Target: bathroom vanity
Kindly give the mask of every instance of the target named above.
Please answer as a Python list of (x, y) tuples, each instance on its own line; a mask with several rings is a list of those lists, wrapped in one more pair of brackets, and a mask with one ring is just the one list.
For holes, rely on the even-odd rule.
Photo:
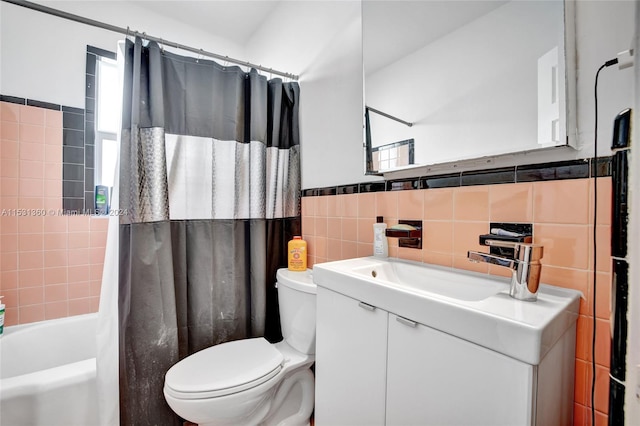
[(579, 292), (542, 285), (536, 302), (517, 301), (508, 296), (509, 281), (501, 278), (404, 261), (381, 259), (370, 257), (314, 265), (314, 282), (318, 285), (317, 302), (316, 393), (315, 419), (317, 425), (353, 424), (370, 425), (388, 424), (453, 425), (483, 424), (492, 425), (572, 424), (575, 344), (575, 327), (579, 306)]

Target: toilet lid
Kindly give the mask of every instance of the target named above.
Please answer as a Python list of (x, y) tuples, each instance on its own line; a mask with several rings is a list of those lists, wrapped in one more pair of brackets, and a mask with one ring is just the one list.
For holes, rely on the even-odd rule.
[(200, 351), (187, 357), (170, 368), (165, 377), (165, 389), (175, 397), (188, 399), (199, 398), (206, 398), (226, 395), (254, 387), (268, 380), (274, 376), (282, 369), (283, 355), (263, 338), (255, 338), (234, 341), (214, 346)]

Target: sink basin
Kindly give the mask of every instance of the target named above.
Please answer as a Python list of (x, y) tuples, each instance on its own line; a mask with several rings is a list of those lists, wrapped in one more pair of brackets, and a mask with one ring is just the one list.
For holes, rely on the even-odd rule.
[(409, 291), (422, 292), (436, 296), (441, 296), (468, 301), (479, 301), (505, 290), (505, 283), (487, 278), (467, 275), (443, 269), (398, 261), (384, 261), (353, 268), (354, 274), (360, 274), (373, 281), (378, 282), (382, 285), (395, 286)]
[(317, 264), (313, 268), (314, 282), (319, 286), (334, 291), (427, 326), (472, 342), (536, 366), (557, 340), (572, 327), (578, 317), (580, 292), (541, 284), (538, 293), (538, 300), (534, 302), (516, 300), (509, 296), (510, 279), (414, 262), (388, 258), (365, 257)]

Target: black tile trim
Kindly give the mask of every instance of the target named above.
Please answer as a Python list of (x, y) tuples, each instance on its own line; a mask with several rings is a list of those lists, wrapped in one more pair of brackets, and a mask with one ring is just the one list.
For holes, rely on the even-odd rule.
[(69, 164), (65, 163), (63, 166), (63, 181), (83, 181), (85, 176), (85, 172), (83, 164)]
[(63, 180), (63, 192), (66, 196), (62, 198), (78, 198), (84, 201), (84, 182), (80, 181), (75, 181)]
[[(95, 98), (86, 97), (84, 100), (85, 109), (87, 112), (87, 117), (91, 112), (92, 114), (96, 112), (96, 102)], [(87, 121), (93, 121), (93, 118), (88, 118)]]
[(406, 179), (400, 179), (390, 180), (386, 181), (387, 185), (386, 184), (387, 191), (408, 190), (421, 189), (421, 182), (420, 178), (408, 178)]
[(81, 148), (84, 146), (84, 134), (85, 132), (77, 130), (69, 129), (63, 129), (63, 146), (71, 146)]
[(591, 164), (590, 173), (591, 177), (593, 177), (597, 174), (598, 177), (605, 177), (612, 176), (612, 157), (598, 157), (597, 162), (597, 167), (596, 164), (595, 158), (591, 160)]
[(85, 81), (86, 79), (85, 88), (85, 96), (88, 98), (95, 98), (96, 91), (95, 86), (96, 82), (96, 78), (94, 75), (86, 74), (85, 75)]
[(359, 184), (353, 184), (349, 185), (342, 185), (337, 187), (337, 195), (354, 194), (358, 193), (359, 191)]
[(63, 112), (63, 129), (68, 129), (84, 131), (85, 129), (85, 119), (84, 114), (79, 114), (68, 112)]
[(85, 157), (84, 154), (84, 147), (63, 146), (63, 166), (67, 164), (81, 165), (84, 166)]
[(94, 191), (95, 188), (94, 183), (94, 169), (92, 168), (86, 167), (84, 172), (86, 173), (84, 175), (85, 191)]
[(85, 209), (90, 210), (94, 208), (95, 202), (94, 193), (90, 191), (85, 191), (84, 196)]
[(67, 106), (62, 106), (62, 111), (64, 112), (68, 112), (76, 114), (84, 114), (84, 109), (80, 108), (71, 107)]
[(85, 167), (88, 171), (88, 169), (94, 169), (95, 152), (94, 148), (95, 149), (93, 145), (86, 145), (84, 146), (85, 154)]
[(24, 98), (16, 97), (12, 96), (0, 95), (0, 101), (5, 102), (24, 105), (26, 104), (26, 99)]
[(12, 96), (0, 95), (0, 101), (5, 102), (17, 104), (37, 107), (46, 109), (58, 111), (67, 111), (77, 113), (84, 113), (84, 109), (75, 108), (49, 102)]
[(505, 168), (500, 168), (476, 171), (461, 172), (461, 186), (483, 185), (498, 184), (515, 183), (515, 167), (509, 167)]
[(590, 159), (585, 159), (581, 160), (577, 160), (549, 163), (545, 163), (521, 166), (516, 166), (516, 182), (528, 182), (552, 180), (587, 178), (590, 177), (589, 169), (590, 163)]
[(446, 188), (451, 187), (457, 187), (461, 186), (461, 173), (453, 173), (451, 174), (446, 174), (429, 176), (422, 178), (422, 188), (425, 189)]
[(382, 192), (386, 190), (386, 183), (384, 182), (371, 182), (369, 183), (361, 183), (359, 186), (359, 193), (363, 193)]
[(87, 46), (87, 52), (92, 53), (99, 56), (106, 57), (111, 59), (116, 60), (116, 53), (114, 52), (109, 51), (96, 47), (88, 45)]
[[(401, 190), (445, 188), (472, 185), (479, 185), (573, 179), (589, 178), (594, 176), (597, 170), (599, 177), (607, 177), (612, 175), (611, 157), (598, 157), (597, 168), (593, 158), (525, 165), (438, 175), (433, 175), (414, 178), (395, 179), (375, 182), (371, 182), (333, 187), (305, 189), (301, 191), (302, 197), (315, 196), (336, 195), (356, 192), (361, 193)], [(351, 192), (356, 186), (358, 191)]]
[(51, 110), (60, 111), (61, 109), (61, 105), (47, 102), (28, 99), (27, 100), (27, 105)]
[(320, 188), (316, 190), (318, 196), (322, 196), (337, 195), (337, 192), (336, 187), (329, 187), (325, 188)]
[(86, 57), (86, 74), (93, 75), (95, 75), (96, 63), (97, 59), (95, 54), (87, 52)]

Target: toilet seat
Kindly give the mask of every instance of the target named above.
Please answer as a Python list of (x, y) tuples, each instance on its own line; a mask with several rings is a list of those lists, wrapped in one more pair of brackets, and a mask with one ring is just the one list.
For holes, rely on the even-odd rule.
[(257, 386), (267, 381), (275, 376), (281, 371), (284, 359), (282, 353), (276, 349), (265, 338), (255, 338), (230, 342), (214, 346), (195, 353), (172, 366), (167, 373), (165, 379), (165, 392), (175, 398), (182, 399), (202, 399), (219, 397), (243, 391)]

